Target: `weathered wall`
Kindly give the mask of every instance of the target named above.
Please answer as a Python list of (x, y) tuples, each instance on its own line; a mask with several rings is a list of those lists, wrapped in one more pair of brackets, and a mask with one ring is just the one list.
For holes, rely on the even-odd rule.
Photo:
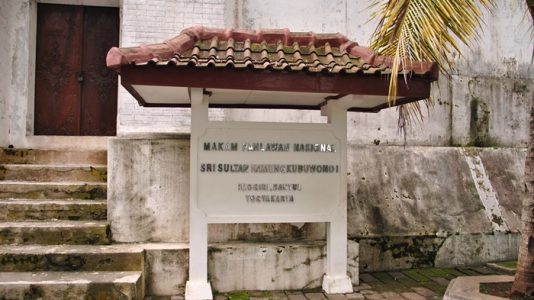
[(33, 71), (30, 67), (31, 53), (29, 45), (31, 37), (30, 33), (31, 9), (31, 3), (28, 1), (18, 1), (2, 0), (0, 4), (0, 39), (2, 42), (0, 46), (0, 86), (0, 145), (7, 146), (26, 134), (27, 126), (26, 122), (27, 114), (32, 115), (32, 111), (29, 107), (29, 100), (32, 96), (32, 92), (29, 89), (29, 84)]
[[(465, 51), (465, 57), (457, 59), (458, 66), (450, 78), (440, 78), (441, 90), (434, 89), (435, 106), (429, 111), (427, 121), (421, 126), (413, 126), (406, 139), (408, 145), (430, 145), (439, 146), (472, 144), (498, 146), (524, 146), (527, 139), (528, 101), (534, 92), (534, 72), (530, 60), (532, 37), (529, 33), (523, 0), (499, 0), (494, 13), (485, 15), (486, 26), (480, 37), (480, 43)], [(172, 1), (164, 0), (154, 3), (141, 0), (104, 0), (50, 0), (59, 3), (106, 5), (121, 5), (121, 46), (160, 42), (179, 33), (184, 28), (198, 24), (215, 27), (261, 28), (286, 27), (296, 31), (339, 32), (365, 45), (372, 34), (374, 22), (366, 23), (369, 17), (368, 0), (338, 0), (326, 3), (320, 0), (271, 1), (233, 0)], [(20, 147), (60, 147), (98, 145), (99, 149), (106, 146), (102, 141), (89, 139), (33, 137), (33, 88), (36, 0), (13, 1), (1, 0), (0, 4), (2, 44), (0, 48), (1, 61), (0, 94), (0, 145)], [(189, 109), (161, 109), (140, 107), (126, 91), (120, 87), (118, 126), (118, 134), (148, 132), (189, 133)], [(395, 109), (389, 109), (376, 114), (349, 114), (349, 140), (351, 144), (372, 145), (378, 142), (382, 145), (399, 145), (405, 142), (397, 130), (397, 115)], [(313, 118), (311, 113), (303, 112), (283, 112), (228, 110), (214, 110), (215, 119), (269, 119), (306, 120)], [(311, 13), (301, 14), (301, 7), (309, 9)]]
[[(349, 160), (348, 193), (348, 238), (360, 244), (360, 265), (363, 270), (397, 269), (418, 266), (465, 264), (515, 258), (517, 254), (517, 242), (522, 199), (524, 195), (523, 174), (525, 150), (509, 148), (496, 149), (488, 148), (363, 146), (350, 146), (348, 153)], [(120, 242), (188, 242), (188, 173), (189, 144), (187, 137), (142, 139), (115, 138), (110, 141), (109, 154), (108, 216), (114, 240)], [(225, 243), (239, 241), (253, 243), (306, 242), (325, 240), (325, 226), (321, 223), (302, 224), (210, 224), (209, 229), (209, 242)]]
[(189, 200), (189, 143), (183, 139), (170, 139), (112, 139), (108, 153), (108, 194), (108, 218), (113, 236), (113, 240), (121, 242), (183, 242), (188, 240)]

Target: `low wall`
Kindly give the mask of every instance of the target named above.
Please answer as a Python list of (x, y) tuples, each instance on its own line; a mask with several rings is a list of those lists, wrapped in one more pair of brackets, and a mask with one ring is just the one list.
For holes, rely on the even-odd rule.
[[(521, 205), (524, 196), (523, 171), (526, 152), (521, 148), (404, 147), (393, 146), (350, 146), (348, 152), (348, 239), (359, 244), (359, 270), (387, 270), (426, 266), (449, 266), (484, 263), (488, 261), (514, 259), (517, 255)], [(189, 140), (187, 136), (177, 137), (112, 138), (108, 150), (108, 217), (114, 242), (127, 242), (188, 243)], [(229, 266), (222, 268), (225, 259), (230, 260), (236, 248), (243, 253), (243, 243), (251, 243), (251, 252), (262, 244), (272, 248), (284, 243), (308, 244), (325, 240), (325, 225), (321, 223), (299, 224), (209, 224), (209, 241), (217, 251), (210, 254), (218, 263), (210, 262), (210, 276), (215, 280), (223, 275), (219, 272), (241, 272)], [(261, 260), (260, 255), (249, 255), (249, 261)], [(235, 288), (246, 288), (248, 283), (235, 283)]]

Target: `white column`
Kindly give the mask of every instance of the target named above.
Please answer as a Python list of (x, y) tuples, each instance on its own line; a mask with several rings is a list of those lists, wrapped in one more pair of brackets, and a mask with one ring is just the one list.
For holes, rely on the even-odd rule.
[(197, 196), (198, 187), (197, 176), (198, 168), (197, 164), (198, 148), (198, 140), (206, 128), (208, 123), (208, 100), (203, 98), (203, 90), (199, 88), (191, 88), (190, 92), (191, 102), (191, 126), (190, 149), (190, 192), (189, 245), (189, 279), (186, 284), (185, 299), (190, 300), (200, 300), (213, 298), (210, 284), (207, 277), (208, 273), (208, 224), (203, 213), (199, 210)]
[(340, 155), (340, 179), (339, 194), (342, 198), (339, 205), (336, 209), (335, 217), (327, 224), (326, 273), (323, 279), (322, 287), (325, 292), (329, 294), (338, 293), (351, 293), (353, 289), (350, 277), (347, 274), (347, 201), (346, 197), (347, 193), (347, 110), (343, 102), (338, 100), (332, 100), (322, 107), (321, 114), (328, 117), (328, 123), (332, 126), (337, 137), (340, 141), (340, 145), (338, 150)]

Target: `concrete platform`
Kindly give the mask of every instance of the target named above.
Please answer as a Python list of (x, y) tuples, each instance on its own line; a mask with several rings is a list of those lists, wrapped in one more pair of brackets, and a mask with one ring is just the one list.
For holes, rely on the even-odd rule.
[(443, 298), (445, 300), (504, 300), (508, 298), (498, 297), (480, 293), (479, 289), (480, 287), (480, 283), (496, 283), (511, 282), (514, 280), (514, 276), (505, 275), (495, 275), (491, 276), (479, 276), (459, 277), (451, 281)]

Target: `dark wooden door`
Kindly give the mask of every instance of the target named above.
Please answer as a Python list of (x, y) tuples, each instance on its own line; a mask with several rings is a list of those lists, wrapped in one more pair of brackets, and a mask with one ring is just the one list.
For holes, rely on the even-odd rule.
[(116, 135), (117, 95), (117, 75), (106, 68), (105, 59), (108, 50), (113, 46), (117, 46), (119, 37), (119, 12), (117, 8), (65, 5), (38, 4), (36, 72), (35, 107), (35, 134), (42, 135)]

